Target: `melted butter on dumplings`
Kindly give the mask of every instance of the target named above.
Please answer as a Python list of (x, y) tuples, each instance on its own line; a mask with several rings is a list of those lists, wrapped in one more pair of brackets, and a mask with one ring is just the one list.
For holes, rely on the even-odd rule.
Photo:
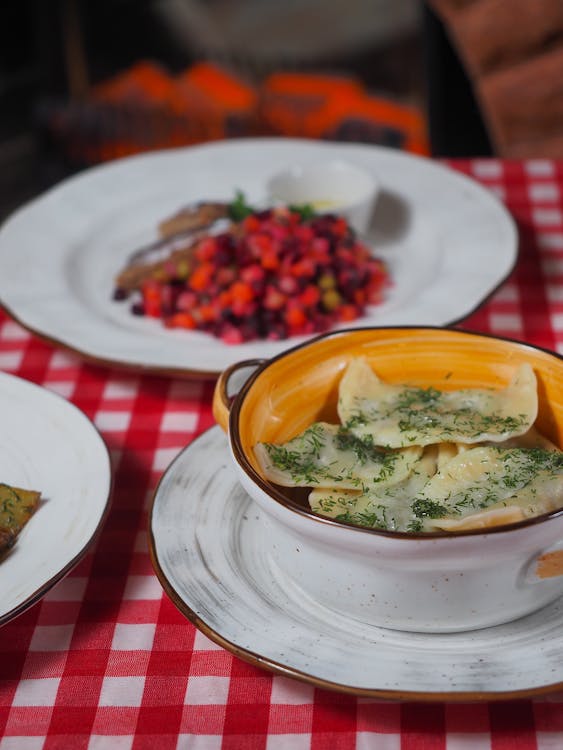
[(527, 432), (536, 419), (538, 407), (536, 378), (529, 364), (522, 364), (516, 371), (508, 386), (500, 390), (473, 389), (442, 391), (435, 388), (423, 388), (407, 385), (386, 384), (381, 381), (362, 357), (351, 360), (340, 384), (338, 407), (338, 415), (344, 426), (358, 437), (372, 436), (375, 444), (392, 448), (448, 442), (471, 444), (487, 441), (499, 442)]
[(436, 528), (451, 530), (507, 523), (554, 510), (563, 505), (563, 452), (538, 447), (481, 446), (461, 453), (452, 459), (429, 480), (413, 504), (413, 509), (422, 518), (426, 516), (425, 526), (429, 530)]
[(413, 530), (413, 526), (419, 524), (412, 510), (412, 501), (435, 473), (439, 459), (437, 446), (426, 447), (417, 460), (412, 465), (410, 473), (399, 481), (382, 486), (366, 486), (362, 492), (329, 488), (320, 488), (312, 490), (309, 496), (309, 503), (312, 510), (321, 515), (357, 525), (396, 531), (406, 531)]
[(341, 426), (324, 423), (315, 423), (293, 439), (283, 444), (259, 443), (253, 448), (265, 478), (281, 486), (316, 486), (358, 489), (367, 484), (385, 485), (403, 480), (410, 472), (412, 466), (422, 452), (422, 448), (416, 446), (400, 451), (388, 451), (375, 446), (370, 436), (358, 437), (346, 432)]
[(456, 531), (517, 522), (528, 517), (551, 511), (563, 505), (563, 453), (542, 448), (507, 448), (496, 446), (476, 447), (463, 452), (441, 464), (439, 446), (429, 446), (412, 467), (410, 475), (401, 481), (386, 487), (366, 487), (362, 492), (342, 491), (335, 489), (315, 489), (310, 493), (309, 502), (312, 509), (319, 514), (358, 525), (397, 531), (432, 531), (439, 530)]

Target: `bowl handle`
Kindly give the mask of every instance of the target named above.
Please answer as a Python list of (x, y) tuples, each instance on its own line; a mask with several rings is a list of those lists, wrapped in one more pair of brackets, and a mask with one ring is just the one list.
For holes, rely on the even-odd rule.
[(529, 566), (526, 578), (530, 582), (540, 582), (547, 579), (563, 576), (563, 541), (560, 541), (543, 551), (536, 557), (533, 560)]
[[(228, 430), (230, 408), (233, 399), (253, 372), (267, 360), (263, 359), (251, 359), (239, 362), (232, 365), (223, 371), (217, 380), (213, 396), (212, 409), (213, 416), (215, 420), (227, 434)], [(244, 375), (241, 371), (245, 369), (251, 369), (251, 372)], [(235, 389), (230, 387), (236, 375)]]

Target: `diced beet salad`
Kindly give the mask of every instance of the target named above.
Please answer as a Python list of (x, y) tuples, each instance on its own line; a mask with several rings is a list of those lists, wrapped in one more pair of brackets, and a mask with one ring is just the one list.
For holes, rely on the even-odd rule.
[(383, 262), (371, 256), (369, 249), (359, 241), (344, 218), (333, 215), (310, 215), (297, 209), (278, 207), (268, 210), (252, 212), (226, 232), (206, 236), (196, 243), (190, 262), (168, 263), (158, 277), (144, 280), (140, 290), (142, 299), (131, 307), (134, 313), (162, 319), (166, 327), (205, 331), (232, 345), (257, 339), (278, 340), (297, 335), (322, 332), (337, 324), (355, 320), (364, 313), (366, 306), (379, 303), (388, 281), (388, 272)]

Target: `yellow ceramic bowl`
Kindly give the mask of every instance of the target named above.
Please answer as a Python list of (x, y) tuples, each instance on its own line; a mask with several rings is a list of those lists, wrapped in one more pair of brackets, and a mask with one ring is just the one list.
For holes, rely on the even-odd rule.
[[(506, 564), (513, 570), (514, 601), (506, 601), (503, 613), (487, 617), (480, 606), (475, 617), (464, 616), (469, 628), (505, 621), (532, 610), (563, 591), (563, 553), (556, 543), (563, 538), (563, 510), (507, 526), (453, 533), (411, 534), (356, 527), (346, 523), (320, 517), (310, 512), (305, 494), (276, 487), (263, 478), (252, 449), (259, 442), (281, 442), (290, 439), (316, 421), (338, 422), (336, 405), (339, 381), (348, 363), (353, 357), (364, 356), (384, 382), (409, 384), (440, 389), (506, 387), (517, 365), (530, 363), (538, 380), (539, 404), (538, 429), (556, 444), (563, 447), (563, 360), (559, 355), (514, 341), (450, 329), (401, 327), (360, 329), (331, 333), (289, 350), (270, 361), (238, 364), (223, 373), (217, 384), (214, 401), (214, 417), (228, 433), (232, 455), (242, 484), (266, 513), (278, 551), (274, 553), (282, 569), (326, 605), (332, 601), (330, 592), (321, 593), (318, 580), (307, 586), (308, 568), (320, 562), (317, 556), (305, 563), (289, 560), (297, 537), (301, 551), (304, 544), (322, 555), (340, 548), (349, 570), (357, 570), (353, 561), (361, 548), (362, 554), (379, 562), (388, 551), (391, 555), (387, 568), (400, 567), (411, 556), (431, 569), (439, 551), (462, 574), (473, 554), (481, 556), (496, 548), (516, 549), (518, 539), (524, 535), (520, 552)], [(444, 628), (431, 615), (411, 629), (459, 629), (461, 619), (449, 611)], [(242, 367), (258, 367), (231, 402), (227, 391)], [(529, 587), (519, 601), (517, 591), (523, 579), (550, 578), (542, 596), (539, 585)], [(404, 617), (381, 616), (378, 609), (372, 621), (392, 627), (407, 627)], [(433, 567), (434, 585), (444, 575), (440, 565)], [(453, 542), (462, 556), (457, 560), (449, 558)], [(541, 574), (541, 563), (549, 566), (550, 576)], [(509, 584), (500, 576), (497, 592)], [(395, 601), (386, 586), (386, 601)], [(508, 531), (515, 536), (506, 543)], [(342, 579), (335, 589), (345, 588)], [(322, 563), (330, 567), (329, 557)]]
[(506, 387), (517, 365), (526, 362), (532, 366), (538, 379), (539, 397), (538, 429), (558, 446), (563, 447), (563, 360), (559, 355), (510, 340), (448, 329), (403, 327), (358, 329), (325, 335), (262, 364), (242, 389), (229, 416), (221, 392), (227, 379), (246, 362), (224, 372), (215, 397), (215, 417), (226, 431), (228, 419), (237, 457), (256, 479), (263, 478), (251, 448), (259, 442), (281, 442), (289, 440), (316, 421), (338, 422), (336, 407), (339, 382), (348, 363), (353, 357), (364, 356), (384, 382), (416, 385), (444, 390), (491, 387), (497, 389)]

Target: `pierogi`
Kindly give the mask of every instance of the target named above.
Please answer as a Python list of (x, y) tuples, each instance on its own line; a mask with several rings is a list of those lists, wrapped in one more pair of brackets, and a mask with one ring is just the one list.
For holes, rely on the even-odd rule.
[(538, 404), (536, 379), (532, 368), (527, 364), (520, 365), (506, 389), (496, 391), (489, 389), (472, 389), (445, 391), (406, 385), (385, 384), (375, 374), (365, 359), (357, 358), (351, 361), (340, 383), (338, 406), (338, 415), (345, 428), (358, 437), (371, 435), (377, 445), (393, 448), (449, 442), (473, 444), (486, 440), (501, 441), (528, 431), (537, 417)]
[(443, 390), (382, 382), (364, 358), (352, 359), (340, 382), (337, 409), (341, 424), (315, 423), (285, 444), (260, 443), (253, 448), (264, 477), (283, 487), (310, 487), (309, 505), (319, 515), (365, 527), (404, 532), (460, 531), (516, 522), (563, 507), (563, 453), (534, 427), (538, 411), (537, 382), (532, 368), (526, 364), (518, 366), (505, 389)]
[(316, 422), (299, 435), (282, 445), (260, 443), (255, 448), (255, 453), (268, 479), (282, 486), (316, 486), (358, 489), (373, 484), (380, 486), (397, 483), (409, 476), (415, 463), (423, 449), (417, 446), (395, 451), (378, 448), (371, 439), (359, 438), (344, 430), (340, 426)]

